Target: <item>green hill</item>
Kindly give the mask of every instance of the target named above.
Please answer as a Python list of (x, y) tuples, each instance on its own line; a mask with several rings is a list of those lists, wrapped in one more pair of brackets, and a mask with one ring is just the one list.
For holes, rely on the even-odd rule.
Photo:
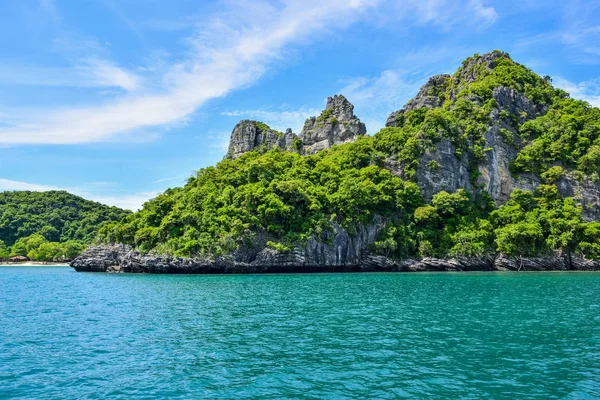
[[(28, 191), (14, 191), (12, 192), (0, 192), (0, 259), (18, 255), (29, 256), (33, 259), (50, 260), (65, 255), (65, 258), (72, 258), (95, 239), (98, 231), (105, 223), (118, 221), (132, 212), (115, 207), (111, 207), (76, 196), (63, 191), (32, 192)], [(42, 246), (43, 254), (38, 255), (36, 250)]]

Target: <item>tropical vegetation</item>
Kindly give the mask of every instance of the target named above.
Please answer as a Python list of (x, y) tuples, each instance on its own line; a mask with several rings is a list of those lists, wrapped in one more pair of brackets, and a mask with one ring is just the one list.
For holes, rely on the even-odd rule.
[(72, 259), (82, 252), (96, 237), (99, 229), (108, 222), (118, 221), (132, 213), (115, 207), (111, 207), (76, 196), (63, 191), (32, 192), (28, 191), (13, 191), (11, 192), (0, 192), (0, 259), (19, 256), (38, 261), (56, 261)]

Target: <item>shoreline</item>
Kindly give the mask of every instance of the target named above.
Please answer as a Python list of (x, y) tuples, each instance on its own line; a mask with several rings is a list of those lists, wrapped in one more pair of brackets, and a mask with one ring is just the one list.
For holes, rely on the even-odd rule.
[(271, 251), (270, 257), (258, 257), (250, 262), (237, 261), (232, 257), (220, 257), (203, 259), (183, 258), (165, 255), (143, 254), (127, 245), (91, 247), (70, 264), (76, 271), (83, 272), (178, 274), (254, 274), (279, 273), (391, 272), (424, 272), (525, 271), (600, 271), (600, 261), (595, 261), (568, 254), (554, 253), (536, 257), (509, 257), (501, 254), (478, 257), (462, 257), (442, 259), (432, 258), (397, 260), (370, 254), (357, 254), (357, 257), (342, 262), (338, 259), (309, 259), (305, 254), (292, 252), (280, 253)]
[(25, 262), (0, 262), (0, 267), (13, 266), (28, 266), (26, 267), (35, 266), (70, 266), (70, 262), (44, 262), (29, 261)]

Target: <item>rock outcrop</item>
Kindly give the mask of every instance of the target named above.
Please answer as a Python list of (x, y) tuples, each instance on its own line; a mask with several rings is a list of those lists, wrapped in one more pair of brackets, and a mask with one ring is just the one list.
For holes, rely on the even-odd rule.
[(321, 150), (329, 148), (335, 145), (353, 141), (360, 136), (366, 134), (366, 126), (354, 114), (354, 107), (343, 95), (336, 95), (328, 98), (326, 108), (319, 117), (311, 117), (306, 120), (304, 127), (299, 136), (302, 154), (313, 154)]
[(331, 228), (318, 239), (312, 238), (305, 243), (287, 251), (278, 251), (267, 246), (267, 235), (256, 235), (251, 246), (246, 246), (227, 257), (205, 258), (182, 258), (165, 255), (143, 254), (127, 245), (100, 246), (90, 248), (72, 262), (71, 266), (78, 271), (107, 272), (183, 273), (188, 274), (229, 273), (286, 272), (346, 271), (359, 270), (363, 256), (368, 253), (368, 246), (375, 241), (378, 233), (385, 225), (385, 220), (377, 215), (371, 224), (360, 227), (356, 233), (350, 234), (333, 221)]
[(272, 129), (267, 125), (258, 121), (244, 120), (240, 121), (234, 128), (231, 135), (226, 158), (234, 159), (248, 152), (261, 148), (266, 150), (277, 148), (286, 151), (296, 151), (304, 155), (313, 154), (321, 150), (330, 148), (334, 145), (355, 141), (357, 137), (366, 134), (366, 127), (354, 114), (354, 107), (342, 94), (327, 98), (326, 108), (319, 117), (311, 117), (306, 120), (303, 130), (299, 135), (294, 134), (290, 128), (283, 133)]
[(441, 74), (430, 77), (425, 85), (421, 87), (417, 95), (406, 104), (402, 109), (391, 113), (386, 122), (386, 126), (390, 127), (394, 127), (398, 126), (399, 118), (406, 112), (416, 109), (425, 107), (428, 108), (434, 108), (441, 107), (443, 104), (444, 93), (446, 92), (448, 86), (448, 82), (451, 76), (447, 74)]
[(241, 120), (234, 128), (232, 132), (227, 153), (226, 158), (234, 159), (245, 153), (261, 147), (266, 149), (277, 148), (284, 150), (291, 151), (296, 137), (289, 128), (284, 134), (272, 129), (264, 123), (248, 120)]
[(355, 252), (353, 247), (350, 252), (337, 252), (337, 246), (328, 248), (321, 243), (314, 243), (305, 248), (282, 252), (265, 247), (253, 262), (240, 262), (231, 257), (224, 257), (200, 259), (148, 254), (142, 254), (130, 246), (120, 245), (92, 247), (71, 263), (72, 268), (80, 272), (197, 274), (289, 273), (308, 272), (388, 272), (497, 271), (585, 271), (600, 270), (600, 262), (557, 253), (536, 257), (507, 257), (503, 255), (480, 257), (463, 257), (443, 259), (433, 258), (398, 260), (371, 254), (366, 246)]

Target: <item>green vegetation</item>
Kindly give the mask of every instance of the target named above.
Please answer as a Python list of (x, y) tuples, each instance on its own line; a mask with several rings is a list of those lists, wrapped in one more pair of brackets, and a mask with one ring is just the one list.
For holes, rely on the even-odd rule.
[(333, 114), (333, 110), (329, 108), (327, 108), (323, 110), (319, 117), (317, 117), (316, 121), (322, 123), (327, 121), (334, 117), (335, 120), (335, 116)]
[(84, 250), (86, 246), (82, 241), (70, 240), (61, 243), (57, 242), (49, 242), (45, 237), (38, 233), (26, 237), (19, 239), (12, 247), (10, 251), (7, 250), (4, 254), (0, 251), (4, 258), (23, 256), (35, 261), (61, 261), (70, 260), (78, 256)]
[(274, 133), (277, 137), (282, 137), (284, 134), (281, 132), (273, 129), (268, 125), (262, 122), (258, 121), (251, 121), (256, 127), (258, 129), (264, 133), (270, 132)]
[[(543, 78), (498, 51), (495, 58), (477, 55), (465, 61), (460, 69), (439, 88), (431, 88), (426, 95), (440, 97), (444, 106), (435, 109), (419, 108), (397, 114), (397, 127), (387, 127), (374, 135), (309, 156), (275, 150), (263, 153), (256, 151), (202, 170), (182, 188), (171, 189), (146, 204), (143, 209), (119, 222), (109, 223), (100, 229), (100, 241), (132, 244), (141, 250), (187, 256), (227, 254), (239, 247), (252, 245), (255, 234), (267, 235), (269, 248), (285, 251), (311, 237), (325, 238), (334, 222), (351, 232), (381, 215), (387, 223), (372, 247), (379, 254), (401, 258), (411, 257), (480, 256), (497, 252), (526, 256), (558, 251), (577, 254), (596, 259), (600, 257), (600, 223), (583, 221), (581, 208), (570, 198), (562, 198), (553, 184), (565, 176), (596, 179), (600, 163), (600, 111), (584, 102), (573, 100), (563, 91), (553, 87), (548, 77)], [(533, 172), (544, 182), (532, 193), (515, 189), (508, 204), (498, 207), (481, 188), (479, 167), (487, 158), (491, 148), (485, 136), (492, 122), (498, 125), (498, 137), (508, 146), (514, 146), (518, 155), (511, 168), (514, 173)], [(438, 192), (426, 205), (415, 182), (421, 158), (427, 152), (434, 152), (441, 141), (449, 142), (456, 157), (468, 166), (474, 193), (460, 189), (454, 193)], [(501, 86), (524, 95), (538, 110), (549, 110), (546, 114), (530, 120), (527, 111), (512, 112), (510, 106), (503, 110), (498, 103), (498, 90)], [(401, 178), (389, 172), (383, 165), (390, 159), (401, 163)], [(424, 166), (434, 173), (441, 169), (439, 162), (432, 160)], [(322, 124), (333, 116), (326, 109), (316, 120)]]
[(596, 175), (600, 165), (600, 109), (591, 106), (586, 102), (569, 98), (564, 96), (553, 103), (547, 114), (526, 122), (520, 126), (519, 133), (522, 138), (531, 141), (521, 151), (513, 164), (513, 171), (518, 172), (526, 172), (543, 173), (550, 164), (558, 162), (565, 166), (582, 172), (590, 177)]
[(46, 261), (69, 259), (77, 255), (89, 244), (95, 239), (99, 228), (108, 222), (118, 221), (132, 213), (115, 207), (111, 207), (83, 199), (63, 191), (34, 192), (22, 191), (0, 192), (0, 259), (17, 256), (25, 256), (33, 260)]
[(383, 158), (374, 148), (372, 138), (365, 137), (347, 145), (341, 146), (309, 156), (301, 156), (295, 153), (272, 150), (263, 154), (256, 152), (247, 153), (235, 160), (224, 160), (216, 166), (203, 169), (182, 188), (170, 190), (147, 203), (141, 211), (128, 217), (121, 223), (114, 223), (101, 228), (100, 233), (104, 241), (132, 244), (144, 251), (154, 250), (184, 256), (227, 253), (242, 243), (250, 241), (255, 233), (264, 231), (273, 238), (272, 242), (280, 242), (287, 246), (321, 234), (330, 229), (332, 219), (351, 232), (360, 224), (369, 223), (375, 214), (402, 219), (409, 218), (422, 201), (416, 184), (404, 181), (379, 166)]

